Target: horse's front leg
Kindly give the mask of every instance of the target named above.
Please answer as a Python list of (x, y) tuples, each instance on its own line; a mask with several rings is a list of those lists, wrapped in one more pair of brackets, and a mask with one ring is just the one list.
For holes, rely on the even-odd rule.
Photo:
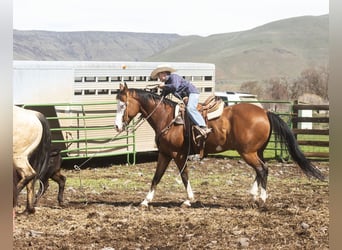
[(153, 178), (152, 181), (150, 189), (146, 197), (142, 203), (141, 202), (141, 206), (143, 206), (147, 207), (149, 202), (151, 202), (153, 199), (155, 192), (156, 187), (160, 181), (165, 172), (166, 169), (170, 162), (172, 158), (159, 152), (158, 156), (158, 160), (156, 170)]
[(57, 182), (59, 187), (58, 196), (58, 200), (59, 206), (64, 206), (64, 197), (63, 199), (64, 194), (64, 190), (66, 181), (66, 177), (61, 174), (61, 173), (58, 172), (52, 176), (52, 179), (56, 182)]
[(181, 178), (187, 192), (187, 197), (188, 199), (184, 201), (182, 205), (188, 207), (192, 206), (191, 205), (191, 202), (194, 201), (194, 196), (190, 183), (188, 176), (188, 171), (186, 157), (185, 159), (182, 155), (181, 157), (175, 159), (175, 161), (180, 172)]

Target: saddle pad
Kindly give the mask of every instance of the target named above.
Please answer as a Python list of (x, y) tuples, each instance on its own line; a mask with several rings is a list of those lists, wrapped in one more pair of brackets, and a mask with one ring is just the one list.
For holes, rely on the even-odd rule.
[(208, 121), (209, 120), (211, 120), (220, 116), (221, 116), (222, 113), (224, 108), (224, 102), (221, 102), (216, 110), (207, 114)]

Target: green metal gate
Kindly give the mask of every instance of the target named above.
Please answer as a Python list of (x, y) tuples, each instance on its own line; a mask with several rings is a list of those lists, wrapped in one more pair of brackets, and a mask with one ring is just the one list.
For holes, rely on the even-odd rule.
[[(119, 133), (115, 130), (114, 125), (117, 102), (111, 102), (101, 103), (98, 102), (94, 103), (67, 103), (63, 104), (59, 103), (39, 105), (29, 104), (24, 105), (24, 107), (42, 112), (46, 116), (49, 121), (52, 135), (52, 147), (61, 149), (63, 159), (74, 159), (100, 157), (123, 155), (127, 155), (127, 162), (131, 164), (135, 164), (136, 156), (135, 132), (126, 132), (131, 130), (129, 129), (125, 132)], [(131, 125), (134, 126), (134, 120)]]

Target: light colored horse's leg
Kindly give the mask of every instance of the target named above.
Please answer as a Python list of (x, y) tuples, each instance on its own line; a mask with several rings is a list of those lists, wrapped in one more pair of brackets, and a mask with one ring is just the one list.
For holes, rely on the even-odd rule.
[(151, 202), (153, 199), (155, 192), (156, 187), (160, 181), (165, 172), (166, 169), (172, 158), (161, 153), (158, 154), (158, 159), (156, 171), (152, 180), (151, 186), (149, 191), (146, 197), (142, 203), (141, 201), (141, 206), (143, 206), (147, 207), (149, 202)]
[(36, 176), (36, 172), (31, 166), (28, 161), (26, 156), (24, 157), (13, 157), (13, 162), (14, 166), (20, 177), (21, 178), (17, 185), (17, 190), (18, 194), (19, 194), (26, 184)]
[(34, 203), (34, 189), (35, 179), (30, 180), (26, 186), (27, 190), (27, 205), (25, 211), (27, 213), (31, 214), (35, 212)]
[[(40, 119), (43, 115), (35, 111), (27, 110), (14, 106), (13, 109), (13, 161), (14, 167), (21, 178), (17, 185), (18, 195), (26, 184), (27, 190), (27, 203), (26, 210), (29, 214), (34, 212), (34, 186), (35, 178), (40, 167), (36, 166), (32, 167), (29, 161), (29, 157), (32, 157), (32, 153), (39, 147), (44, 131), (48, 132), (48, 125), (44, 123), (46, 126), (46, 130), (44, 130), (43, 125)], [(45, 137), (47, 142), (50, 141), (50, 136)], [(43, 157), (43, 155), (36, 155), (39, 157)]]
[(26, 186), (27, 190), (27, 203), (26, 207), (25, 212), (29, 213), (33, 213), (35, 212), (34, 205), (34, 179), (36, 175), (36, 171), (32, 168), (27, 159), (27, 157), (13, 157), (13, 160), (14, 166), (21, 178), (17, 185), (17, 193), (18, 195), (25, 186)]

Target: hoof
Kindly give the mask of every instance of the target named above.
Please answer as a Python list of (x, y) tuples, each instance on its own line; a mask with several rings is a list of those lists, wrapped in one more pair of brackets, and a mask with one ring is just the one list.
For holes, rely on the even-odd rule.
[(65, 208), (67, 206), (65, 202), (59, 202), (59, 206), (62, 208)]
[(27, 215), (32, 214), (36, 213), (35, 212), (35, 208), (26, 208), (23, 212), (23, 214)]
[(253, 200), (253, 204), (252, 206), (257, 208), (260, 209), (266, 208), (266, 202), (262, 201), (264, 200), (258, 199), (257, 200)]
[(139, 206), (143, 207), (146, 206), (144, 207), (148, 207), (148, 202), (145, 200), (139, 204), (141, 205)]
[(262, 205), (262, 201), (261, 203), (259, 199), (255, 199), (257, 200), (254, 200), (254, 206), (256, 206), (256, 208), (260, 208)]
[(187, 200), (185, 201), (181, 204), (182, 209), (183, 208), (187, 208), (191, 207), (191, 204), (189, 200)]

